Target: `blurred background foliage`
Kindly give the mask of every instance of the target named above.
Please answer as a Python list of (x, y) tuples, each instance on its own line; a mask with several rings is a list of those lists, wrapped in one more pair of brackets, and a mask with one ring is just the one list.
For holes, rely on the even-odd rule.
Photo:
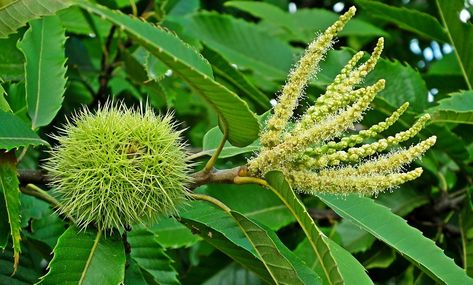
[[(419, 136), (423, 138), (436, 134), (439, 142), (417, 164), (423, 166), (425, 171), (421, 178), (394, 191), (380, 194), (374, 201), (389, 208), (431, 239), (469, 275), (473, 276), (472, 160), (473, 156), (473, 35), (471, 23), (472, 1), (393, 0), (380, 2), (363, 0), (351, 1), (298, 1), (276, 0), (257, 1), (141, 0), (96, 0), (99, 4), (144, 18), (165, 28), (199, 51), (210, 63), (216, 80), (240, 96), (256, 114), (261, 115), (268, 111), (292, 66), (306, 46), (318, 32), (325, 29), (353, 4), (358, 7), (357, 16), (345, 28), (308, 87), (302, 106), (311, 105), (356, 50), (372, 50), (378, 37), (385, 37), (384, 57), (363, 84), (371, 84), (381, 77), (387, 80), (386, 88), (375, 100), (359, 127), (370, 125), (381, 120), (406, 101), (411, 104), (408, 112), (386, 135), (397, 132), (411, 125), (422, 113), (432, 113), (433, 120)], [(222, 135), (218, 129), (218, 116), (206, 101), (184, 80), (125, 33), (121, 28), (75, 5), (56, 12), (66, 33), (65, 52), (67, 70), (64, 97), (57, 114), (51, 114), (54, 118), (36, 130), (40, 137), (52, 144), (56, 143), (47, 135), (56, 133), (59, 125), (83, 104), (95, 107), (109, 99), (122, 100), (128, 105), (137, 105), (145, 101), (161, 112), (172, 110), (193, 152), (206, 151), (208, 155), (216, 148)], [(217, 221), (215, 209), (202, 202), (192, 202), (195, 206), (183, 209), (180, 222), (173, 218), (162, 219), (150, 228), (148, 232), (168, 271), (183, 284), (263, 284), (262, 279), (227, 255), (232, 246), (245, 247), (247, 242), (238, 243), (242, 233), (236, 234)], [(377, 284), (435, 284), (434, 280), (399, 253), (347, 219), (342, 219), (316, 197), (302, 196), (310, 214), (327, 235), (355, 256), (368, 271), (370, 278)], [(65, 229), (65, 223), (44, 201), (21, 194), (22, 253), (18, 272), (11, 278), (13, 256), (3, 200), (0, 204), (0, 246), (7, 248), (0, 256), (0, 284), (29, 284), (45, 273), (54, 246)], [(210, 194), (241, 213), (257, 221), (276, 233), (286, 246), (303, 260), (310, 261), (305, 245), (304, 235), (289, 212), (273, 194), (258, 186), (209, 185), (198, 188), (197, 192)], [(4, 98), (15, 115), (28, 125), (32, 125), (25, 98), (25, 50), (21, 51), (19, 44), (28, 28), (24, 27), (0, 41), (0, 95), (7, 94)], [(127, 263), (125, 284), (160, 284), (153, 272), (143, 268), (138, 257), (130, 256)], [(256, 143), (243, 149), (227, 144), (216, 168), (228, 168), (244, 164), (257, 148)], [(17, 150), (18, 169), (38, 169), (47, 154), (46, 147), (29, 148)], [(210, 228), (216, 238), (195, 235)], [(420, 141), (417, 137), (405, 145)], [(208, 156), (197, 160), (205, 163)]]

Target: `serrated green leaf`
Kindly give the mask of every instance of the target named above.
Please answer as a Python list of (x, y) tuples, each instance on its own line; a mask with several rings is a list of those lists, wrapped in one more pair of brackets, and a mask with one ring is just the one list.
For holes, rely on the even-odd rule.
[(65, 31), (62, 27), (60, 20), (57, 16), (49, 16), (41, 19), (30, 21), (30, 27), (22, 39), (18, 44), (26, 59), (25, 68), (26, 93), (28, 113), (32, 121), (32, 129), (48, 125), (54, 118), (61, 107), (65, 90), (66, 79), (65, 77), (66, 69), (65, 65), (64, 44), (66, 40)]
[[(273, 25), (282, 28), (282, 31), (287, 34), (283, 38), (305, 42), (309, 42), (313, 40), (315, 32), (324, 30), (337, 20), (339, 16), (335, 13), (324, 9), (299, 9), (294, 13), (288, 13), (271, 4), (262, 2), (238, 1), (230, 1), (225, 3), (226, 6), (233, 7), (247, 12), (256, 17), (260, 18)], [(357, 19), (353, 19), (347, 23), (345, 29), (339, 33), (339, 36), (390, 36), (385, 31), (367, 22)]]
[[(370, 279), (365, 270), (355, 258), (348, 252), (343, 248), (333, 241), (329, 239), (327, 239), (328, 244), (330, 248), (332, 254), (338, 263), (339, 269), (344, 278), (345, 284), (356, 285), (368, 285), (373, 283)], [(318, 271), (319, 269), (319, 262), (316, 255), (312, 250), (307, 250), (311, 247), (307, 238), (305, 238), (302, 242), (301, 241), (293, 252), (299, 257), (312, 269)]]
[(443, 254), (441, 249), (437, 247), (433, 241), (423, 236), (421, 232), (414, 228), (409, 226), (405, 220), (394, 214), (387, 208), (381, 205), (375, 203), (372, 199), (355, 195), (348, 195), (342, 198), (334, 195), (324, 194), (316, 195), (325, 203), (334, 210), (342, 217), (348, 219), (369, 232), (379, 239), (395, 249), (410, 260), (424, 272), (440, 282), (447, 284), (470, 284), (473, 280), (467, 276), (463, 270), (455, 264), (453, 260)]
[(161, 245), (166, 248), (174, 248), (189, 247), (197, 242), (201, 240), (198, 236), (192, 234), (192, 232), (186, 227), (180, 223), (173, 217), (167, 218), (162, 218), (155, 224), (149, 228), (155, 235), (155, 240)]
[(211, 12), (201, 12), (193, 16), (186, 26), (193, 35), (211, 48), (218, 51), (225, 59), (231, 63), (237, 64), (239, 68), (249, 69), (255, 71), (261, 76), (276, 79), (285, 79), (292, 64), (293, 57), (290, 45), (263, 32), (254, 24), (227, 15), (223, 15)]
[(297, 198), (295, 194), (281, 172), (277, 171), (271, 171), (266, 174), (265, 177), (269, 184), (269, 188), (280, 198), (296, 219), (307, 237), (312, 250), (313, 250), (322, 269), (324, 275), (322, 277), (324, 281), (330, 284), (344, 284), (344, 278), (341, 274), (337, 262), (331, 252), (328, 243), (328, 239), (315, 224), (313, 220), (308, 213), (301, 201)]
[(64, 0), (8, 0), (0, 2), (0, 38), (4, 38), (13, 33), (19, 28), (25, 25), (28, 21), (44, 16), (53, 14), (59, 10), (70, 6), (70, 1)]
[(448, 37), (445, 31), (437, 19), (430, 15), (416, 10), (403, 7), (396, 7), (384, 4), (384, 3), (375, 1), (357, 0), (355, 2), (361, 6), (369, 15), (378, 18), (391, 22), (397, 25), (402, 29), (416, 33), (421, 36), (429, 39), (433, 39), (442, 42), (448, 42)]
[(204, 60), (202, 56), (189, 46), (185, 44), (173, 34), (136, 18), (132, 18), (116, 11), (112, 11), (102, 6), (91, 3), (87, 1), (75, 0), (74, 2), (90, 12), (98, 15), (122, 28), (132, 37), (152, 54), (158, 58), (178, 75), (194, 90), (200, 95), (207, 100), (219, 115), (223, 124), (223, 129), (228, 131), (228, 136), (229, 140), (233, 145), (240, 146), (245, 146), (251, 143), (258, 137), (259, 125), (254, 114), (249, 109), (246, 103), (235, 94), (220, 84), (213, 80), (211, 66)]
[(268, 96), (263, 93), (257, 88), (238, 70), (236, 66), (232, 66), (227, 60), (218, 53), (210, 48), (204, 46), (204, 50), (202, 52), (203, 56), (211, 63), (215, 74), (220, 77), (233, 86), (238, 90), (238, 94), (243, 95), (249, 100), (257, 105), (259, 109), (267, 110), (271, 108)]
[[(218, 127), (214, 127), (207, 132), (204, 136), (203, 141), (203, 152), (207, 155), (211, 156), (215, 151), (218, 147), (220, 143), (223, 138), (223, 134)], [(252, 143), (244, 147), (237, 147), (232, 145), (228, 142), (226, 142), (219, 156), (220, 159), (232, 157), (241, 154), (249, 153), (254, 152), (260, 149), (259, 141), (257, 140)]]
[(177, 273), (172, 265), (172, 261), (164, 251), (161, 245), (156, 241), (152, 232), (140, 226), (134, 226), (132, 231), (128, 232), (127, 239), (131, 247), (131, 251), (130, 255), (143, 274), (149, 274), (154, 281), (158, 284), (180, 284), (180, 283), (177, 277)]
[(47, 145), (48, 143), (40, 138), (30, 129), (27, 126), (23, 121), (12, 113), (6, 112), (0, 110), (0, 120), (1, 124), (0, 133), (0, 149), (4, 149), (9, 150), (22, 146), (33, 145)]
[(114, 285), (119, 284), (124, 281), (125, 261), (125, 255), (123, 242), (112, 237), (106, 237), (100, 232), (93, 230), (89, 230), (79, 231), (75, 226), (71, 226), (60, 237), (57, 244), (54, 249), (54, 256), (49, 265), (49, 271), (45, 276), (41, 277), (39, 284), (95, 284)]
[(454, 47), (454, 51), (456, 55), (464, 77), (469, 89), (473, 89), (473, 49), (471, 48), (473, 45), (473, 25), (470, 23), (464, 23), (460, 21), (459, 16), (460, 11), (464, 8), (464, 1), (460, 0), (436, 0), (442, 20), (445, 27), (451, 43)]
[(267, 283), (272, 284), (272, 279), (263, 264), (258, 258), (254, 250), (236, 223), (226, 214), (205, 202), (199, 201), (192, 201), (186, 211), (180, 213), (181, 217), (180, 221), (195, 233), (199, 235), (206, 241), (219, 250), (237, 262), (257, 275)]
[(17, 49), (16, 45), (20, 35), (18, 34), (14, 34), (5, 39), (0, 39), (0, 81), (11, 81), (20, 80), (24, 79), (24, 57), (22, 53)]
[(245, 234), (265, 266), (276, 284), (321, 284), (321, 281), (319, 277), (315, 275), (311, 276), (300, 276), (296, 270), (295, 265), (291, 263), (275, 244), (275, 242), (264, 229), (241, 214), (232, 210), (230, 213)]
[(20, 199), (19, 181), (18, 180), (16, 170), (16, 158), (14, 152), (6, 152), (0, 151), (0, 187), (1, 197), (4, 201), (9, 223), (9, 231), (12, 238), (14, 254), (14, 272), (16, 271), (19, 261), (21, 249), (20, 241), (21, 239)]
[(373, 84), (381, 78), (386, 79), (386, 86), (384, 90), (380, 92), (378, 96), (384, 99), (395, 107), (399, 107), (406, 102), (410, 103), (409, 108), (417, 112), (421, 113), (427, 108), (427, 98), (428, 90), (419, 72), (407, 64), (405, 65), (397, 61), (392, 61), (380, 59), (373, 71), (368, 74), (365, 81), (366, 86)]
[(449, 94), (449, 97), (438, 101), (438, 105), (429, 109), (429, 111), (432, 115), (432, 122), (442, 122), (464, 124), (473, 124), (473, 91), (464, 91), (462, 92)]

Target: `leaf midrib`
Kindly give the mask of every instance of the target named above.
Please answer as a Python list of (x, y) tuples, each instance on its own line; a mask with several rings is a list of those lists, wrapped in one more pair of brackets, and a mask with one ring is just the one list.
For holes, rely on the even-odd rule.
[(80, 280), (78, 282), (79, 285), (82, 285), (86, 277), (87, 272), (90, 266), (94, 255), (96, 251), (100, 240), (102, 235), (102, 230), (98, 230), (97, 235), (94, 241), (94, 243), (89, 254), (87, 261), (82, 272)]

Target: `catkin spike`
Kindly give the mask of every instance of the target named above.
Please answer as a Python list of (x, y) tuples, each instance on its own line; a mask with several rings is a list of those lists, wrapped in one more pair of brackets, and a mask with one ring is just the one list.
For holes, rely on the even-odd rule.
[(340, 74), (335, 78), (334, 82), (327, 87), (327, 91), (317, 99), (315, 104), (307, 110), (295, 127), (294, 130), (296, 132), (307, 129), (312, 125), (322, 120), (337, 110), (351, 103), (356, 99), (359, 92), (352, 92), (355, 85), (361, 82), (361, 81), (375, 66), (379, 59), (384, 46), (384, 38), (379, 38), (376, 46), (370, 58), (366, 62), (353, 71), (354, 66), (359, 60), (363, 54), (361, 53), (357, 53), (342, 70)]
[(338, 142), (331, 141), (324, 145), (320, 147), (314, 148), (307, 148), (304, 154), (308, 156), (315, 156), (323, 154), (331, 154), (338, 150), (344, 149), (348, 147), (353, 147), (354, 145), (362, 143), (365, 139), (374, 137), (380, 133), (387, 129), (394, 124), (405, 111), (408, 107), (409, 103), (405, 102), (400, 108), (395, 111), (387, 118), (384, 121), (372, 126), (366, 130), (361, 130), (359, 133), (345, 137), (344, 137)]
[(292, 115), (297, 102), (309, 80), (314, 74), (320, 61), (331, 46), (333, 39), (336, 35), (352, 17), (355, 14), (356, 8), (352, 6), (345, 14), (340, 17), (338, 21), (331, 26), (321, 35), (314, 41), (310, 44), (305, 53), (289, 76), (286, 84), (283, 89), (276, 105), (274, 108), (274, 113), (268, 121), (267, 130), (261, 134), (261, 144), (265, 147), (270, 147), (274, 146), (280, 142), (282, 132), (286, 126), (288, 121)]
[(417, 178), (422, 174), (422, 168), (415, 168), (417, 169), (404, 173), (398, 173), (386, 175), (359, 175), (355, 172), (350, 175), (344, 176), (338, 175), (336, 171), (328, 175), (326, 174), (318, 174), (308, 171), (289, 171), (286, 175), (293, 186), (303, 192), (311, 194), (318, 193), (328, 193), (342, 195), (346, 195), (356, 193), (363, 195), (372, 195), (384, 190), (391, 189), (399, 185)]

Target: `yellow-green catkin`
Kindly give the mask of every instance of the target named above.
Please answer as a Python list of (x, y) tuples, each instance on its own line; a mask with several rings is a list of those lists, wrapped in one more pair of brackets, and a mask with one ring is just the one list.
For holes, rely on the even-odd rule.
[(358, 90), (352, 91), (355, 85), (361, 82), (361, 81), (375, 66), (380, 57), (384, 44), (384, 39), (380, 38), (371, 56), (366, 62), (356, 69), (352, 70), (356, 64), (361, 58), (364, 53), (357, 53), (347, 64), (342, 70), (340, 74), (335, 78), (334, 82), (327, 87), (327, 91), (317, 99), (315, 104), (307, 110), (295, 127), (293, 131), (297, 132), (306, 129), (328, 116), (337, 110), (353, 102), (360, 94), (362, 90)]
[(273, 147), (280, 142), (282, 132), (285, 128), (291, 116), (299, 98), (302, 94), (307, 83), (313, 76), (317, 69), (318, 64), (332, 44), (333, 39), (355, 13), (356, 9), (352, 6), (347, 13), (341, 16), (338, 21), (331, 26), (313, 42), (308, 47), (304, 55), (290, 74), (286, 84), (283, 88), (277, 104), (274, 108), (274, 114), (268, 121), (266, 130), (261, 136), (261, 143), (263, 147)]
[[(362, 118), (374, 98), (385, 87), (385, 81), (381, 79), (369, 87), (356, 87), (375, 66), (382, 52), (384, 40), (379, 39), (370, 58), (365, 62), (357, 67), (358, 63), (364, 55), (360, 52), (354, 55), (327, 89), (292, 127), (288, 128), (288, 122), (291, 118), (298, 99), (316, 67), (332, 41), (333, 37), (354, 14), (353, 8), (310, 45), (304, 56), (291, 74), (274, 109), (274, 113), (268, 121), (268, 126), (260, 136), (262, 145), (261, 152), (248, 162), (248, 173), (253, 176), (262, 176), (267, 172), (273, 170), (281, 170), (295, 189), (309, 193), (324, 192), (338, 194), (358, 193), (364, 195), (371, 195), (415, 179), (421, 175), (423, 169), (419, 168), (403, 173), (404, 167), (423, 154), (436, 142), (436, 136), (431, 137), (406, 149), (397, 147), (399, 143), (407, 141), (417, 135), (429, 119), (429, 115), (424, 115), (409, 129), (364, 145), (366, 139), (382, 136), (382, 132), (397, 122), (408, 107), (408, 103), (404, 104), (383, 121), (356, 133), (347, 134)], [(384, 152), (391, 149), (389, 153)]]

